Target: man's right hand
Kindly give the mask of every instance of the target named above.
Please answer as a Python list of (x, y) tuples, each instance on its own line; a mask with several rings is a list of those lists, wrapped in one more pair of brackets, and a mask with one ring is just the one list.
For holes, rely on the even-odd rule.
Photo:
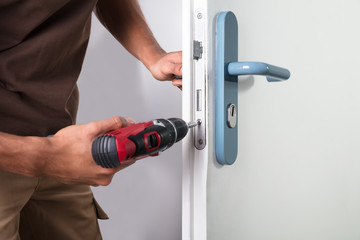
[[(47, 138), (29, 137), (21, 137), (3, 133), (0, 134), (0, 170), (21, 174), (33, 177), (43, 176), (51, 178), (66, 184), (84, 184), (96, 186), (101, 185), (109, 185), (116, 172), (134, 163), (134, 161), (122, 164), (116, 168), (110, 169), (103, 168), (95, 163), (92, 157), (91, 150), (92, 142), (99, 136), (107, 132), (133, 124), (133, 120), (117, 116), (106, 120), (93, 122), (81, 125), (73, 125), (60, 130), (52, 137)], [(23, 145), (22, 151), (18, 151), (6, 148), (16, 144), (18, 149)]]

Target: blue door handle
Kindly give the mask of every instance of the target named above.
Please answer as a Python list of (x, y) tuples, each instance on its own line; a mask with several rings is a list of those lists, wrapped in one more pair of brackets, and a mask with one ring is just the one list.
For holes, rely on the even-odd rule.
[(266, 76), (268, 82), (275, 82), (287, 80), (290, 76), (290, 72), (287, 69), (276, 66), (261, 62), (232, 62), (228, 64), (228, 74), (237, 76), (238, 75), (261, 75)]
[(266, 76), (268, 82), (277, 82), (287, 80), (290, 76), (289, 70), (262, 62), (238, 62), (238, 26), (236, 17), (233, 13), (228, 11), (219, 13), (217, 19), (216, 44), (217, 44), (216, 63), (216, 132), (216, 155), (217, 161), (221, 164), (232, 165), (235, 161), (237, 156), (238, 142), (237, 107), (238, 99), (238, 75), (261, 75)]

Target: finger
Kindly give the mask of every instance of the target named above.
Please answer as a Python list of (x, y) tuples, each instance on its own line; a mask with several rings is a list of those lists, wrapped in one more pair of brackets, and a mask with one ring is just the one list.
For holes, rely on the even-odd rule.
[(180, 79), (176, 79), (178, 80), (173, 80), (172, 83), (173, 85), (178, 87), (181, 86), (182, 86), (182, 80)]
[(177, 51), (179, 52), (172, 52), (168, 54), (169, 58), (169, 60), (175, 63), (182, 63), (182, 51)]
[(127, 120), (130, 125), (132, 125), (136, 123), (134, 119), (129, 117), (124, 118)]
[(178, 76), (182, 76), (182, 64), (174, 64), (173, 73), (173, 74)]
[(102, 178), (96, 181), (96, 184), (102, 186), (108, 186), (111, 182), (113, 178), (114, 175), (109, 175), (107, 176)]
[(102, 179), (107, 177), (112, 176), (118, 172), (119, 171), (135, 163), (137, 161), (133, 159), (129, 160), (124, 161), (126, 162), (121, 162), (117, 167), (111, 168), (104, 168), (100, 166), (98, 166), (99, 168), (98, 172), (99, 174), (99, 179)]
[(124, 127), (129, 126), (131, 123), (128, 122), (126, 118), (118, 116), (115, 116), (111, 118), (106, 120), (94, 122), (96, 124), (95, 131), (95, 135), (100, 135), (109, 131), (118, 129)]
[(177, 64), (169, 62), (166, 63), (166, 64), (162, 66), (162, 71), (161, 71), (164, 76), (166, 76), (167, 79), (165, 80), (171, 80), (175, 77), (173, 76), (176, 75), (180, 77), (182, 76), (182, 64)]
[(99, 170), (102, 178), (106, 176), (110, 176), (115, 174), (119, 171), (135, 163), (137, 161), (133, 159), (122, 162), (117, 167), (113, 168), (104, 168), (100, 166), (98, 167), (102, 168)]
[(124, 162), (120, 164), (120, 165), (115, 168), (114, 167), (115, 172), (117, 172), (123, 169), (128, 167), (136, 162), (136, 160), (131, 160)]
[(173, 79), (172, 84), (177, 87), (182, 91), (182, 80), (174, 80)]

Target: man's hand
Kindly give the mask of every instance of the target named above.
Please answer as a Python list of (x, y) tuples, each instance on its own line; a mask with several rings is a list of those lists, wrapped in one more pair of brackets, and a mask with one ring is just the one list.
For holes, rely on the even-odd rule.
[(45, 176), (67, 184), (86, 184), (95, 186), (102, 185), (109, 185), (114, 174), (120, 170), (134, 163), (134, 161), (123, 164), (113, 169), (106, 169), (99, 166), (94, 162), (91, 152), (92, 143), (97, 137), (104, 134), (109, 131), (124, 127), (134, 123), (133, 119), (128, 119), (117, 116), (103, 121), (98, 121), (80, 125), (75, 125), (64, 128), (59, 131), (52, 137), (32, 137), (34, 136), (24, 137), (0, 132), (0, 171), (4, 171), (23, 175), (33, 177)]
[(107, 120), (88, 123), (88, 124), (70, 126), (63, 129), (56, 133), (54, 137), (48, 138), (42, 138), (47, 141), (40, 150), (41, 154), (37, 154), (37, 161), (43, 162), (37, 164), (41, 169), (36, 169), (36, 174), (22, 173), (29, 176), (45, 176), (67, 184), (86, 184), (95, 186), (102, 185), (109, 185), (115, 173), (128, 166), (134, 163), (134, 161), (123, 164), (113, 169), (106, 169), (97, 165), (93, 159), (91, 153), (91, 146), (95, 138), (109, 131), (124, 127), (134, 123), (133, 120), (120, 117), (114, 117)]
[(82, 125), (74, 125), (65, 128), (56, 133), (54, 137), (48, 139), (49, 141), (49, 146), (47, 158), (42, 171), (45, 176), (52, 178), (60, 182), (68, 184), (87, 184), (95, 186), (102, 185), (109, 185), (115, 173), (124, 168), (125, 168), (134, 163), (134, 161), (121, 165), (113, 169), (106, 169), (96, 165), (91, 154), (91, 146), (95, 138), (109, 131), (124, 127), (134, 123), (133, 120), (126, 119), (118, 116), (102, 121), (97, 121)]
[(149, 66), (149, 69), (153, 76), (155, 78), (161, 81), (163, 81), (170, 80), (174, 86), (176, 86), (182, 89), (182, 79), (179, 79), (175, 77), (177, 76), (181, 77), (182, 75), (182, 52), (180, 51), (178, 52), (173, 52), (162, 55), (162, 57), (157, 60), (153, 65)]

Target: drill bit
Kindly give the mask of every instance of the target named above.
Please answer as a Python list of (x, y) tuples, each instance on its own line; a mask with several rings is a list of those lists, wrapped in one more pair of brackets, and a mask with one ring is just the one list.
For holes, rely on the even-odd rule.
[(188, 127), (191, 128), (192, 128), (201, 124), (201, 120), (199, 119), (195, 120), (197, 121), (192, 121), (188, 123)]

